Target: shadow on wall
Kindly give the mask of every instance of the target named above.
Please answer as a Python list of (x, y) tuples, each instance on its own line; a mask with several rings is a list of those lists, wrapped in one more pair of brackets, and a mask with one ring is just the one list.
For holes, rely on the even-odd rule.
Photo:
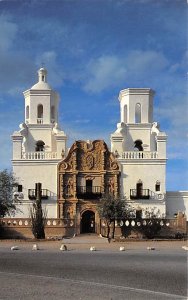
[(178, 214), (178, 212), (182, 212), (183, 213), (188, 217), (188, 191), (183, 192), (173, 191), (175, 192), (168, 191), (166, 193), (166, 205), (167, 217), (171, 218)]
[(0, 239), (26, 239), (26, 236), (20, 232), (14, 229), (5, 227), (4, 226), (0, 224)]

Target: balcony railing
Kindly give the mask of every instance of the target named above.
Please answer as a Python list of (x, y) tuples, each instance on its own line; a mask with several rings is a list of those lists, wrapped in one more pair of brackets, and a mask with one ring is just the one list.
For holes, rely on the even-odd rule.
[(130, 199), (134, 200), (135, 198), (135, 200), (140, 199), (140, 200), (143, 199), (143, 200), (146, 199), (159, 200), (163, 200), (164, 198), (164, 194), (160, 193), (156, 193), (152, 191), (149, 189), (143, 189), (139, 190), (135, 189), (130, 189)]
[[(36, 189), (28, 189), (28, 198), (31, 200), (35, 200), (36, 198)], [(41, 199), (44, 200), (48, 199), (48, 198), (50, 195), (50, 191), (46, 189), (42, 189), (41, 191), (42, 191), (41, 195)]]
[(50, 159), (57, 159), (57, 152), (47, 152), (40, 151), (36, 152), (23, 152), (22, 155), (22, 159), (31, 160), (35, 160)]
[(43, 124), (43, 118), (37, 118), (37, 124)]
[(143, 189), (139, 190), (135, 189), (130, 189), (130, 199), (149, 199), (150, 197), (150, 190), (148, 189)]
[(102, 196), (101, 187), (99, 186), (94, 186), (90, 187), (84, 186), (77, 186), (77, 196), (78, 198), (87, 199), (97, 199), (101, 197)]
[(155, 151), (151, 152), (149, 151), (125, 151), (127, 152), (123, 152), (121, 156), (120, 157), (120, 158), (125, 159), (157, 159), (158, 157), (158, 153)]

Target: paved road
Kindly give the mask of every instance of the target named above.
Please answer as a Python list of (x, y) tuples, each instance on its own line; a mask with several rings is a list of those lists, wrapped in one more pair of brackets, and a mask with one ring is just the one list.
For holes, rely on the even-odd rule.
[(73, 299), (77, 300), (82, 299), (91, 300), (120, 300), (124, 299), (137, 300), (150, 300), (187, 299), (187, 278), (186, 269), (187, 263), (187, 252), (182, 250), (162, 250), (158, 251), (136, 250), (121, 252), (100, 251), (92, 252), (84, 250), (79, 251), (73, 250), (65, 252), (51, 251), (46, 250), (34, 251), (27, 249), (23, 249), (16, 251), (12, 251), (2, 248), (0, 250), (0, 299), (33, 300), (37, 299), (54, 300), (64, 299), (66, 300)]

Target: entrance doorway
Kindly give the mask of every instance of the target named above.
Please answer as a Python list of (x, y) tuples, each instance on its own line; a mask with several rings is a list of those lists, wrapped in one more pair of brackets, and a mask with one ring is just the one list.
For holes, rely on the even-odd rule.
[(82, 214), (81, 223), (81, 233), (94, 233), (95, 231), (95, 213), (91, 211), (88, 210), (86, 211)]

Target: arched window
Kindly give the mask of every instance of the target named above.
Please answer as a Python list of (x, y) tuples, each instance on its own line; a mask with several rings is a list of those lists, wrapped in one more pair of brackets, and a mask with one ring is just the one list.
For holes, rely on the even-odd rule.
[(158, 181), (156, 181), (155, 187), (155, 191), (160, 191), (160, 182)]
[(35, 148), (36, 152), (43, 151), (44, 151), (44, 147), (45, 143), (41, 140), (38, 140), (36, 143), (36, 150)]
[(142, 144), (143, 144), (142, 140), (137, 140), (133, 143), (135, 144), (134, 148), (135, 148), (139, 151), (143, 151), (143, 147)]
[(127, 123), (127, 105), (125, 105), (124, 108), (124, 123)]
[(53, 123), (55, 120), (55, 107), (53, 106), (51, 106), (51, 122)]
[(137, 103), (135, 107), (135, 123), (141, 123), (141, 104), (139, 103)]
[(29, 106), (27, 104), (26, 109), (26, 119), (29, 119)]
[(39, 104), (37, 108), (37, 118), (43, 118), (43, 105), (41, 104)]

